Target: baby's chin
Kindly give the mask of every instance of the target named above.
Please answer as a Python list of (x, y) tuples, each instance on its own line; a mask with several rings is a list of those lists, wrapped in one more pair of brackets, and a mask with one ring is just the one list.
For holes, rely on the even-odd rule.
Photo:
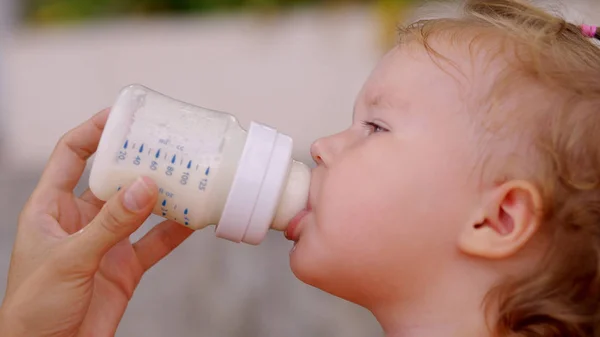
[(318, 260), (317, 255), (315, 250), (311, 249), (310, 238), (308, 237), (304, 237), (294, 244), (294, 245), (290, 252), (290, 266), (293, 273), (299, 280), (313, 286), (318, 287), (318, 281), (322, 276), (322, 267)]
[(292, 272), (299, 280), (308, 285), (347, 301), (361, 305), (365, 305), (357, 295), (363, 293), (357, 290), (357, 285), (345, 276), (342, 271), (332, 265), (334, 261), (316, 253), (309, 245), (302, 245), (302, 241), (299, 241), (294, 251), (290, 253), (290, 264)]
[(290, 253), (290, 266), (293, 273), (299, 280), (307, 284), (325, 291), (331, 292), (331, 285), (339, 282), (340, 278), (335, 273), (335, 268), (330, 268), (333, 262), (327, 252), (322, 249), (324, 247), (309, 236), (305, 236), (294, 245)]
[(312, 213), (303, 221), (298, 241), (294, 245), (289, 254), (290, 266), (293, 273), (300, 281), (334, 295), (341, 297), (337, 290), (341, 280), (345, 279), (343, 274), (346, 272), (340, 266), (348, 266), (342, 260), (341, 250), (332, 248), (332, 244), (317, 228)]

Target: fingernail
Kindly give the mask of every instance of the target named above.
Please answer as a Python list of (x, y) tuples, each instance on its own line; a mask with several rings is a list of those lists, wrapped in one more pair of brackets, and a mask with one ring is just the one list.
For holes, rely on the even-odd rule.
[(124, 195), (123, 200), (124, 206), (131, 211), (138, 211), (142, 209), (147, 206), (150, 201), (151, 197), (151, 192), (144, 178), (140, 177), (127, 189)]

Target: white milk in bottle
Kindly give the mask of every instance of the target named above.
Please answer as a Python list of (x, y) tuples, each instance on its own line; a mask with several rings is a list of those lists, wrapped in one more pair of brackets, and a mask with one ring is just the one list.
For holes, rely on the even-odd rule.
[(216, 224), (216, 236), (233, 241), (259, 245), (270, 228), (283, 231), (291, 219), (306, 206), (310, 181), (310, 169), (305, 165), (292, 159), (292, 139), (268, 126), (253, 122), (246, 133), (232, 115), (195, 106), (176, 100), (139, 85), (132, 85), (123, 89), (112, 108), (98, 147), (91, 171), (89, 187), (98, 198), (105, 201), (113, 195), (123, 186), (132, 182), (141, 175), (151, 177), (159, 186), (159, 197), (153, 213), (197, 230)]

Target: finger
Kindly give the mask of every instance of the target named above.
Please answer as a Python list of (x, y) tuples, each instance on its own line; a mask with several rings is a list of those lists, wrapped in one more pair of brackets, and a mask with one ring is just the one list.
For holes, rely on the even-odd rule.
[(142, 177), (111, 198), (107, 202), (90, 224), (73, 236), (71, 254), (79, 256), (82, 262), (90, 266), (97, 266), (108, 251), (119, 242), (127, 238), (141, 226), (150, 214), (156, 202), (158, 193), (156, 185), (150, 178)]
[(65, 134), (60, 140), (56, 146), (41, 177), (39, 187), (46, 188), (58, 189), (71, 192), (77, 184), (85, 168), (87, 160), (96, 150), (109, 113), (109, 109), (105, 109), (91, 118), (89, 120)]
[(86, 203), (96, 207), (99, 209), (105, 204), (105, 201), (103, 201), (97, 198), (93, 193), (90, 188), (87, 188), (81, 195), (79, 199)]
[(194, 232), (191, 229), (173, 221), (167, 220), (156, 226), (137, 242), (133, 246), (141, 265), (145, 271), (149, 269), (166, 256), (190, 236)]
[[(84, 227), (88, 225), (96, 216), (102, 208), (104, 206), (105, 202), (97, 198), (89, 188), (76, 200), (80, 213), (81, 217), (81, 221), (76, 230), (79, 230)], [(68, 234), (75, 233), (72, 232)]]

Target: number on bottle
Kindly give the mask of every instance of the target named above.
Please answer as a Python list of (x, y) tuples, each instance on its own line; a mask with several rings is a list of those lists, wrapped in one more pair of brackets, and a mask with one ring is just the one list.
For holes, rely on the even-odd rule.
[(170, 166), (168, 166), (166, 172), (164, 173), (168, 176), (172, 176), (173, 175), (174, 167)]
[(186, 185), (188, 181), (190, 174), (188, 172), (184, 172), (186, 173), (183, 173), (180, 180), (180, 184), (182, 185)]
[(199, 184), (199, 190), (204, 191), (206, 190), (206, 188), (208, 180), (206, 179), (202, 179)]

